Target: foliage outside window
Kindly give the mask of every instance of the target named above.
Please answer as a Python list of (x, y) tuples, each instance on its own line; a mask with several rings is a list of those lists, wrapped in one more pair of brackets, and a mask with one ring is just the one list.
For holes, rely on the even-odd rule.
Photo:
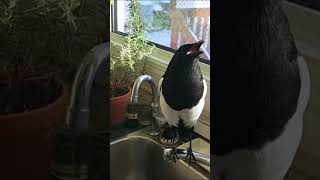
[[(145, 23), (151, 24), (149, 31), (144, 34), (145, 38), (154, 43), (158, 44), (160, 48), (165, 47), (166, 50), (174, 51), (184, 44), (197, 42), (204, 39), (205, 43), (201, 47), (204, 52), (200, 57), (204, 60), (202, 61), (209, 63), (210, 57), (210, 0), (138, 0), (141, 8), (141, 15)], [(113, 31), (118, 32), (127, 33), (128, 29), (129, 7), (129, 0), (114, 0), (114, 20), (114, 26)]]

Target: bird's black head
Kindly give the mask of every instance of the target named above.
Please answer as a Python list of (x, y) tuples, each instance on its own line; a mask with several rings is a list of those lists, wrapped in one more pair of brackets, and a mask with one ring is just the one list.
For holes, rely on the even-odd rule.
[(204, 41), (200, 40), (201, 41), (191, 44), (186, 44), (181, 46), (175, 53), (170, 62), (164, 75), (164, 77), (169, 76), (169, 74), (174, 74), (176, 77), (178, 73), (181, 76), (192, 76), (193, 73), (198, 73), (199, 69), (197, 61), (199, 59), (199, 55), (203, 53), (200, 49), (200, 48)]
[(172, 59), (180, 59), (185, 61), (186, 60), (192, 60), (196, 58), (201, 54), (203, 53), (200, 49), (200, 48), (204, 41), (202, 40), (199, 41), (199, 42), (191, 44), (186, 44), (181, 46), (175, 53)]

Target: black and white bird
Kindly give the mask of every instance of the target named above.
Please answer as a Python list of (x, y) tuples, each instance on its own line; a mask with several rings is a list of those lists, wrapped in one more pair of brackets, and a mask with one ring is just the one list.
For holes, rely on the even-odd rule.
[(215, 22), (213, 30), (214, 41), (212, 41), (214, 58), (211, 82), (213, 85), (211, 89), (212, 127), (211, 135), (213, 144), (212, 149), (213, 159), (215, 180), (283, 180), (292, 163), (300, 143), (302, 135), (303, 115), (307, 106), (310, 94), (310, 79), (307, 66), (303, 58), (299, 58), (288, 20), (282, 8), (282, 0), (263, 0), (259, 1), (251, 0), (234, 1), (228, 0), (216, 0), (215, 5)]
[[(182, 46), (176, 51), (169, 64), (164, 75), (159, 81), (160, 103), (161, 110), (169, 127), (164, 131), (163, 136), (166, 136), (170, 138), (174, 138), (178, 135), (190, 138), (190, 146), (188, 150), (187, 158), (189, 158), (189, 165), (192, 157), (195, 161), (195, 159), (192, 153), (192, 148), (191, 144), (193, 129), (201, 114), (205, 104), (205, 97), (207, 93), (207, 85), (205, 80), (203, 77), (198, 63), (200, 54), (204, 53), (199, 49), (203, 42), (202, 40), (193, 44), (186, 44)], [(173, 153), (176, 153), (175, 148), (173, 148)]]

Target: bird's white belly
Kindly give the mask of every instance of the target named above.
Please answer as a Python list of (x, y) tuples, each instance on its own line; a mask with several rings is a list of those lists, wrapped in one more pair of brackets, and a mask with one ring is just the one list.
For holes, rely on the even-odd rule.
[(178, 125), (179, 120), (182, 119), (185, 126), (188, 127), (192, 127), (195, 125), (201, 114), (205, 104), (205, 98), (207, 90), (207, 86), (205, 80), (203, 80), (204, 82), (204, 88), (203, 95), (198, 104), (190, 109), (183, 109), (179, 111), (173, 109), (166, 103), (165, 99), (162, 94), (162, 92), (160, 89), (160, 104), (161, 110), (166, 120), (170, 126), (174, 126), (177, 127)]

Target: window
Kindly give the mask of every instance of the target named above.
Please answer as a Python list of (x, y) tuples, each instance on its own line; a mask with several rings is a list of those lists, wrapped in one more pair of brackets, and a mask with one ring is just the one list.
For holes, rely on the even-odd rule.
[[(192, 43), (196, 42), (200, 40), (204, 40), (204, 43), (201, 47), (204, 53), (200, 55), (201, 59), (201, 62), (208, 63), (210, 62), (210, 0), (140, 0), (141, 15), (145, 23), (149, 24), (150, 28), (148, 32), (145, 36), (148, 40), (155, 44), (156, 46), (173, 52), (183, 44)], [(127, 24), (127, 18), (129, 14), (128, 8), (129, 0), (115, 0), (112, 9), (112, 31), (118, 33), (126, 33)]]
[(304, 6), (317, 10), (320, 10), (320, 0), (288, 0), (289, 2), (293, 2), (301, 5)]

